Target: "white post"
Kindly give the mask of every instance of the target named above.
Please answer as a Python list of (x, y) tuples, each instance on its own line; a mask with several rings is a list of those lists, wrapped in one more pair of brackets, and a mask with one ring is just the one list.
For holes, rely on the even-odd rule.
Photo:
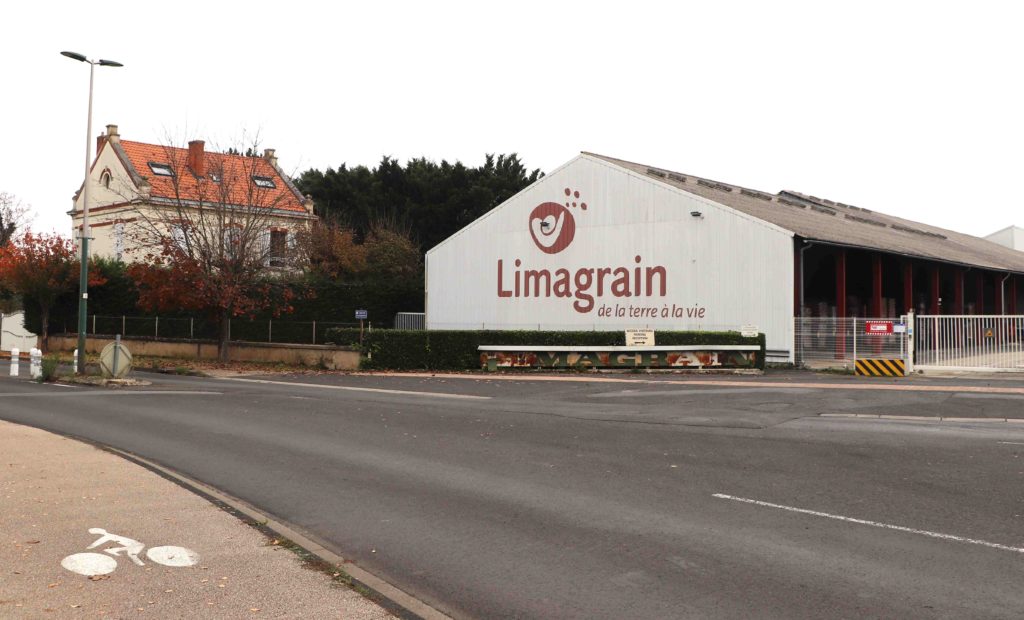
[(915, 318), (914, 313), (911, 309), (907, 315), (906, 331), (907, 347), (906, 371), (908, 375), (912, 374), (914, 371), (914, 356), (915, 334)]
[(856, 366), (857, 356), (857, 317), (853, 317), (853, 357), (854, 363)]
[(37, 379), (42, 376), (41, 363), (42, 354), (40, 349), (36, 348), (32, 348), (30, 352), (30, 375), (32, 379)]
[(15, 377), (19, 376), (20, 350), (16, 347), (11, 349), (11, 361), (10, 376)]
[(78, 360), (79, 350), (76, 348), (73, 352), (73, 364), (74, 362), (76, 369), (78, 366)]

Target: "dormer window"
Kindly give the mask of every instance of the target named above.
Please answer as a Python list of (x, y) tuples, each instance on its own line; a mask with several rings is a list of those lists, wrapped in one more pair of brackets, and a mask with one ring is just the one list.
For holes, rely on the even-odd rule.
[(162, 163), (148, 162), (148, 164), (153, 173), (158, 176), (162, 176), (173, 177), (174, 173), (170, 165)]
[(210, 180), (214, 182), (215, 183), (220, 183), (221, 181), (221, 177), (219, 174), (215, 173), (210, 173), (209, 176)]
[(256, 186), (264, 188), (275, 188), (276, 186), (272, 178), (264, 176), (253, 176), (252, 179)]

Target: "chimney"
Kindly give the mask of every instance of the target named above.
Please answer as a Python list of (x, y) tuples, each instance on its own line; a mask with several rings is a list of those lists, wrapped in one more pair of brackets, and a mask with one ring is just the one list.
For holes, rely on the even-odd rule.
[(117, 125), (109, 124), (106, 127), (106, 134), (97, 137), (96, 146), (96, 154), (98, 155), (104, 144), (108, 141), (117, 142), (119, 138)]
[(267, 148), (264, 152), (264, 158), (275, 168), (277, 168), (277, 158), (275, 154), (276, 150), (271, 148)]
[(206, 173), (205, 162), (204, 147), (205, 143), (201, 140), (193, 140), (188, 143), (188, 165), (196, 176), (200, 177), (204, 177)]

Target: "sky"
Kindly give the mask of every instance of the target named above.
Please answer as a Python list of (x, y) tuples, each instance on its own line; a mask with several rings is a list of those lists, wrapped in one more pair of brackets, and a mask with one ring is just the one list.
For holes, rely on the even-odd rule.
[(551, 171), (584, 150), (770, 192), (789, 189), (980, 236), (1023, 222), (1024, 193), (1019, 191), (1024, 145), (1024, 38), (1018, 34), (1024, 11), (1012, 2), (657, 2), (359, 2), (110, 2), (17, 2), (4, 7), (4, 32), (0, 40), (4, 140), (0, 155), (0, 187), (32, 208), (34, 230), (69, 234), (71, 200), (83, 177), (89, 65), (60, 56), (62, 49), (121, 62), (122, 68), (96, 67), (92, 135), (115, 123), (123, 139), (163, 144), (205, 139), (209, 148), (251, 144), (275, 148), (283, 169), (294, 174), (313, 168), (377, 164), (383, 155), (481, 164), (486, 153), (518, 153), (528, 167)]

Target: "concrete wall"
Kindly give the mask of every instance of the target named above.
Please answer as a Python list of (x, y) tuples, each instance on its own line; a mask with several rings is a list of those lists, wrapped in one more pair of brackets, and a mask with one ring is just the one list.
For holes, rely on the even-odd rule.
[[(229, 360), (237, 362), (281, 363), (314, 367), (323, 367), (333, 370), (355, 370), (359, 368), (360, 353), (349, 348), (321, 345), (302, 345), (259, 343), (236, 343), (229, 346)], [(127, 347), (133, 356), (143, 356), (213, 360), (217, 359), (217, 343), (208, 341), (201, 341), (122, 339), (122, 343)], [(72, 352), (77, 346), (76, 336), (50, 336), (50, 351)], [(88, 337), (86, 348), (87, 352), (97, 354), (114, 339)]]
[(24, 316), (23, 312), (18, 312), (7, 314), (0, 314), (0, 350), (5, 351), (9, 351), (14, 347), (19, 348), (23, 352), (27, 352), (32, 348), (37, 346), (38, 339), (36, 335), (25, 329), (23, 324)]

